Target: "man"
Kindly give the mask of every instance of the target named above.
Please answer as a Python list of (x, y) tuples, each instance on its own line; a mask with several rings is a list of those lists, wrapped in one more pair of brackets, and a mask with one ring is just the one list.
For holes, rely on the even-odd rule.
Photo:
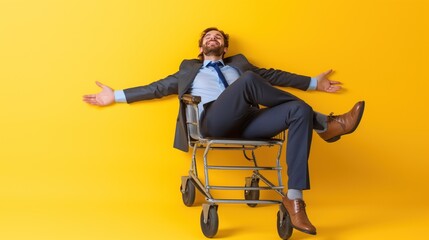
[[(288, 193), (283, 199), (284, 205), (290, 215), (293, 227), (308, 234), (316, 234), (316, 228), (312, 225), (307, 216), (303, 199), (302, 191), (310, 188), (308, 168), (308, 161), (313, 129), (327, 142), (335, 142), (343, 135), (352, 133), (358, 126), (364, 110), (364, 101), (359, 102), (347, 113), (337, 116), (332, 115), (328, 116), (315, 112), (302, 100), (291, 94), (272, 86), (291, 87), (303, 90), (315, 90), (333, 93), (340, 90), (340, 82), (329, 80), (330, 70), (312, 78), (279, 70), (259, 68), (253, 65), (242, 55), (223, 58), (229, 47), (229, 36), (217, 28), (209, 28), (203, 31), (199, 42), (200, 52), (199, 59), (185, 60), (181, 63), (179, 71), (165, 78), (145, 86), (131, 88), (120, 91), (115, 91), (109, 87), (97, 82), (102, 91), (97, 94), (85, 95), (83, 99), (87, 103), (99, 106), (106, 106), (116, 102), (125, 102), (129, 103), (161, 97), (178, 93), (179, 99), (186, 93), (201, 96), (200, 110), (201, 120), (201, 131), (204, 136), (209, 137), (270, 138), (287, 129), (288, 133), (286, 157), (288, 168)], [(188, 150), (186, 131), (184, 104), (181, 102), (176, 129), (174, 147), (184, 151)], [(258, 108), (259, 104), (266, 108)]]

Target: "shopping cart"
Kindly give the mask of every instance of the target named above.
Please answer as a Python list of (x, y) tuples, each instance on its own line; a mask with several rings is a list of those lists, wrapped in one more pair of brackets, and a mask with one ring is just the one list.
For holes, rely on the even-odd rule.
[[(203, 137), (200, 132), (199, 125), (198, 103), (201, 101), (201, 97), (185, 94), (181, 100), (186, 106), (186, 119), (189, 145), (192, 150), (192, 157), (191, 164), (188, 176), (182, 176), (180, 187), (183, 201), (186, 206), (193, 206), (196, 194), (196, 189), (205, 196), (206, 203), (202, 204), (202, 211), (200, 219), (201, 228), (204, 235), (209, 238), (214, 237), (218, 231), (219, 221), (217, 210), (220, 203), (239, 204), (246, 204), (251, 207), (255, 207), (258, 204), (279, 204), (279, 209), (277, 216), (277, 227), (278, 233), (281, 239), (288, 239), (292, 234), (293, 228), (291, 224), (289, 215), (281, 201), (277, 199), (260, 199), (260, 190), (272, 190), (284, 197), (282, 178), (282, 168), (280, 160), (283, 144), (285, 140), (284, 132), (273, 138), (269, 139), (239, 139)], [(209, 172), (217, 170), (247, 171), (251, 172), (251, 176), (245, 178), (245, 182), (244, 186), (230, 186), (210, 185)], [(214, 165), (209, 161), (208, 156), (212, 150), (235, 150), (242, 151), (247, 164), (239, 165)], [(274, 166), (259, 166), (256, 160), (255, 150), (262, 147), (277, 147), (276, 157)], [(213, 196), (211, 190), (240, 190), (244, 191), (244, 198), (240, 199), (220, 199)], [(197, 171), (197, 152), (199, 149), (203, 150), (203, 158), (204, 182), (199, 177)], [(262, 174), (271, 171), (277, 172), (277, 184)], [(249, 167), (248, 160), (252, 163)]]

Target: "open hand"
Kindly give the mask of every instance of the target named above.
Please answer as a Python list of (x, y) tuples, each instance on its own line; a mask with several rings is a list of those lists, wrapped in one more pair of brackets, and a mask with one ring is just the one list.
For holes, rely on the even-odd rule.
[(317, 82), (317, 86), (316, 90), (321, 91), (332, 93), (337, 92), (340, 90), (341, 90), (341, 86), (338, 86), (342, 83), (341, 82), (328, 80), (330, 79), (327, 77), (333, 72), (331, 68), (330, 70), (327, 71), (322, 73), (317, 76), (316, 75)]
[(114, 90), (111, 88), (97, 81), (96, 80), (96, 84), (102, 89), (100, 93), (94, 94), (88, 94), (83, 96), (83, 101), (88, 103), (89, 104), (99, 106), (106, 106), (111, 104), (114, 103)]

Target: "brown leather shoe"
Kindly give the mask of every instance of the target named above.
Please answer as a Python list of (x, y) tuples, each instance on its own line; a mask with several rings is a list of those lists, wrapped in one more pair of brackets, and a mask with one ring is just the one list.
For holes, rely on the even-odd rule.
[(290, 200), (285, 196), (282, 201), (286, 209), (289, 214), (292, 224), (293, 227), (298, 230), (309, 234), (316, 235), (316, 228), (312, 225), (307, 216), (305, 209), (306, 205), (304, 201), (301, 199)]
[(323, 139), (328, 142), (334, 142), (340, 139), (342, 135), (349, 134), (355, 131), (359, 124), (363, 114), (365, 105), (365, 101), (361, 101), (356, 103), (352, 109), (348, 112), (344, 114), (340, 115), (334, 115), (331, 113), (328, 117), (327, 130), (318, 134)]

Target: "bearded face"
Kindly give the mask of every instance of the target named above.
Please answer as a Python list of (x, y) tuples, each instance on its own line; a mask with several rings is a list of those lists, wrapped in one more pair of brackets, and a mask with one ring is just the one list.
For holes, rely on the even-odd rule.
[(201, 48), (202, 52), (205, 56), (215, 56), (219, 57), (223, 55), (225, 52), (224, 40), (222, 34), (221, 34), (217, 31), (210, 31), (204, 36)]
[(224, 46), (215, 41), (210, 41), (208, 42), (202, 46), (203, 54), (206, 56), (216, 56), (221, 57), (224, 52)]

